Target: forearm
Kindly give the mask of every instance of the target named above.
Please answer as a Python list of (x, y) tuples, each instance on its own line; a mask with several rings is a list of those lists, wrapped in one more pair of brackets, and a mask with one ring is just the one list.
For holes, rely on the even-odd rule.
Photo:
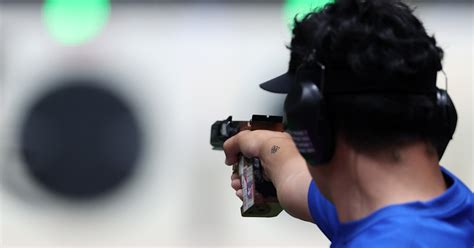
[[(278, 199), (283, 208), (293, 217), (312, 222), (312, 218), (308, 208), (307, 196), (310, 183), (312, 179), (304, 159), (299, 153), (292, 140), (280, 139), (276, 138), (267, 141), (263, 147), (264, 151), (261, 152), (263, 163), (271, 163), (264, 167), (268, 168), (267, 174), (277, 190)], [(279, 163), (277, 164), (270, 164), (272, 163)]]
[(287, 165), (283, 167), (280, 173), (279, 178), (275, 178), (274, 183), (277, 190), (278, 199), (283, 208), (292, 216), (306, 221), (313, 222), (308, 206), (308, 201), (307, 199), (309, 186), (312, 179), (310, 174), (306, 166), (306, 163), (302, 157), (287, 161)]

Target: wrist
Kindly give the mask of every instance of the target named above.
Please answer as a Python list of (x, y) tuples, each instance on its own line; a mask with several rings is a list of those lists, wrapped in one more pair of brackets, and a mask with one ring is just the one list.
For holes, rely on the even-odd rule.
[(296, 163), (304, 163), (304, 160), (298, 151), (294, 143), (289, 135), (285, 133), (279, 137), (273, 137), (266, 140), (260, 152), (261, 156), (260, 158), (263, 164), (265, 171), (266, 176), (272, 181), (275, 185), (284, 180), (288, 177), (289, 173), (291, 173), (293, 165)]

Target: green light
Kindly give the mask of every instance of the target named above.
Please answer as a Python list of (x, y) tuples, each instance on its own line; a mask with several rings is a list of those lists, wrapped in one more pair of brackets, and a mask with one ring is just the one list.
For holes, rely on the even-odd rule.
[(284, 15), (286, 23), (289, 24), (292, 29), (294, 22), (295, 15), (296, 16), (297, 16), (300, 21), (305, 15), (306, 14), (312, 11), (319, 10), (329, 3), (331, 3), (335, 1), (333, 0), (286, 0), (285, 4), (284, 5)]
[(92, 39), (98, 34), (106, 23), (109, 16), (110, 8), (109, 0), (45, 0), (43, 7), (43, 17), (46, 25), (51, 35), (59, 42), (65, 45), (79, 45)]

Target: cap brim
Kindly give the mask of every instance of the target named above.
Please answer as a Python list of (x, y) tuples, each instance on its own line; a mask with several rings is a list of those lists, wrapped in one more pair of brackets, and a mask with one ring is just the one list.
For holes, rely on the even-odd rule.
[(294, 82), (295, 80), (295, 76), (289, 73), (285, 73), (285, 74), (279, 76), (275, 78), (261, 84), (260, 85), (261, 88), (267, 91), (275, 93), (289, 93), (291, 86)]

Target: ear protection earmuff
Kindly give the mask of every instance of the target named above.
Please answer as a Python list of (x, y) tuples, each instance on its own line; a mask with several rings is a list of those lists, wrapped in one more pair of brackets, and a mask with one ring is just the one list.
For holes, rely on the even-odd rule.
[(439, 135), (431, 141), (435, 147), (437, 151), (439, 159), (441, 159), (446, 149), (449, 142), (452, 138), (456, 128), (457, 122), (457, 112), (455, 108), (454, 104), (451, 99), (446, 90), (441, 89), (437, 89), (436, 96), (436, 101), (435, 126), (435, 130)]
[[(327, 106), (324, 96), (325, 73), (326, 73), (324, 65), (314, 61), (313, 56), (299, 67), (296, 74), (296, 80), (286, 98), (284, 106), (286, 131), (291, 135), (299, 151), (310, 165), (320, 165), (328, 163), (332, 158), (335, 147), (335, 134), (331, 120), (328, 115)], [(435, 115), (433, 120), (435, 124), (435, 132), (439, 135), (431, 141), (437, 150), (439, 160), (443, 155), (445, 150), (454, 133), (457, 122), (457, 113), (454, 105), (446, 90), (436, 88), (436, 106)], [(373, 92), (372, 90), (367, 92), (361, 91), (357, 92), (360, 94)]]
[(328, 162), (332, 157), (334, 151), (335, 143), (332, 121), (328, 117), (324, 95), (320, 87), (324, 84), (324, 66), (318, 63), (319, 71), (315, 74), (320, 74), (320, 82), (319, 87), (310, 75), (315, 73), (307, 69), (308, 64), (303, 64), (298, 68), (296, 76), (296, 81), (293, 85), (285, 100), (284, 106), (286, 130), (292, 137), (299, 151), (309, 164), (323, 164)]

